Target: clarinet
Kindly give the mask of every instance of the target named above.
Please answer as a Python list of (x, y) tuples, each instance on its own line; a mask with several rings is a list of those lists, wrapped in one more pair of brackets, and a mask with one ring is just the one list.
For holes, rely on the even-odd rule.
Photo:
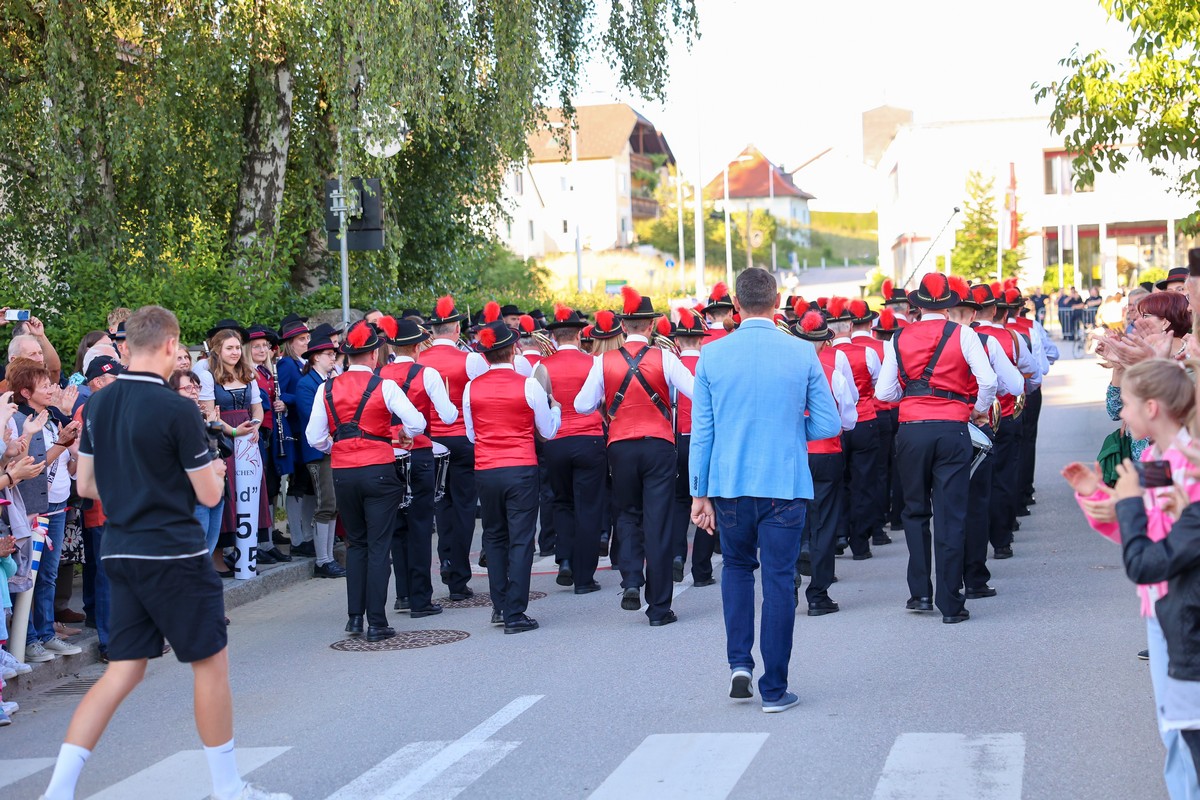
[[(277, 458), (286, 459), (285, 437), (282, 429), (286, 411), (282, 413), (275, 411), (273, 415), (275, 424), (275, 436), (277, 447)], [(272, 381), (272, 408), (278, 402), (279, 390), (276, 362), (273, 357), (268, 356)]]

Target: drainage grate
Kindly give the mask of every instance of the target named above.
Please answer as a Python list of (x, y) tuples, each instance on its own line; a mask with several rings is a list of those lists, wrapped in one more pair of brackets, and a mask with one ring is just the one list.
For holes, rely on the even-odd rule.
[(435, 629), (397, 632), (395, 637), (375, 642), (368, 642), (365, 637), (349, 638), (337, 641), (329, 646), (333, 649), (345, 652), (371, 652), (414, 649), (458, 642), (469, 637), (469, 633), (463, 631)]
[[(464, 600), (450, 600), (447, 596), (433, 601), (448, 609), (462, 609), (466, 608), (491, 607), (492, 603), (489, 592), (481, 591)], [(543, 599), (548, 595), (544, 592), (529, 591), (529, 601)]]
[(45, 691), (44, 694), (51, 696), (81, 696), (87, 693), (94, 684), (98, 681), (100, 676), (86, 678), (80, 678), (68, 681)]

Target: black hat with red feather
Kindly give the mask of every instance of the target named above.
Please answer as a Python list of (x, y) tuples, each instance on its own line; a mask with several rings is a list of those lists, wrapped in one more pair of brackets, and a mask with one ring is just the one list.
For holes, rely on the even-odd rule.
[(882, 282), (881, 291), (882, 296), (885, 305), (892, 304), (908, 304), (908, 297), (903, 288), (895, 287), (892, 279), (886, 279)]
[(830, 322), (851, 322), (853, 318), (850, 311), (849, 302), (846, 298), (835, 296), (829, 299), (826, 307), (825, 312)]
[(959, 303), (959, 297), (950, 287), (948, 278), (942, 273), (932, 272), (925, 275), (916, 289), (908, 293), (908, 302), (912, 305), (925, 310), (936, 311), (952, 307)]
[(592, 338), (598, 340), (608, 339), (625, 333), (620, 317), (610, 310), (598, 310), (595, 315), (595, 322), (592, 328)]
[(862, 324), (869, 323), (878, 317), (878, 312), (871, 309), (864, 299), (853, 299), (847, 305), (847, 311), (850, 315), (850, 321), (854, 324)]
[(791, 322), (789, 328), (793, 334), (802, 339), (813, 342), (827, 341), (833, 337), (833, 333), (828, 327), (828, 322), (824, 314), (819, 311), (806, 311), (800, 318)]
[(702, 317), (694, 310), (685, 307), (679, 309), (679, 321), (675, 329), (675, 335), (685, 337), (707, 337), (711, 335), (707, 325)]
[(518, 339), (517, 332), (510, 328), (501, 320), (486, 323), (478, 332), (477, 339), (480, 352), (490, 352), (514, 345)]
[(632, 286), (621, 286), (621, 292), (623, 299), (623, 306), (622, 311), (619, 315), (622, 320), (648, 320), (662, 315), (654, 310), (651, 299), (640, 295)]
[(466, 319), (466, 314), (458, 312), (453, 296), (447, 295), (438, 299), (435, 305), (433, 312), (426, 320), (427, 324), (437, 325), (460, 322)]
[(379, 330), (371, 323), (361, 320), (352, 325), (346, 334), (340, 348), (340, 352), (346, 355), (358, 355), (368, 353), (376, 350), (384, 344), (383, 340), (379, 334)]
[(951, 289), (959, 298), (957, 305), (975, 310), (979, 310), (983, 307), (976, 302), (968, 284), (966, 280), (959, 276), (949, 276), (948, 281)]
[(581, 329), (587, 326), (588, 322), (578, 312), (565, 305), (556, 303), (554, 311), (554, 319), (545, 325), (546, 329), (551, 331), (566, 328), (577, 328)]
[(703, 311), (707, 313), (712, 311), (731, 310), (735, 308), (727, 286), (724, 282), (718, 282), (713, 288), (708, 298), (708, 302), (704, 307)]
[(890, 334), (894, 333), (900, 329), (899, 323), (892, 309), (885, 308), (879, 312), (879, 315), (873, 326), (873, 330), (877, 331), (884, 334)]

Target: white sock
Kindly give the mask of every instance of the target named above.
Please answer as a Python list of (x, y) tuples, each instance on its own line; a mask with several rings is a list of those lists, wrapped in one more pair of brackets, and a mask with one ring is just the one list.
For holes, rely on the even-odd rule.
[(315, 529), (316, 497), (313, 493), (301, 496), (301, 521), (304, 531), (304, 541), (313, 541), (315, 537)]
[(77, 782), (83, 767), (90, 755), (90, 751), (82, 747), (66, 743), (62, 743), (50, 783), (44, 794), (46, 800), (73, 800)]
[(314, 539), (316, 558), (318, 565), (326, 564), (333, 560), (333, 523), (327, 523), (315, 522), (314, 525), (315, 532)]
[(302, 514), (301, 501), (299, 497), (291, 496), (285, 496), (285, 507), (287, 516), (290, 541), (293, 547), (305, 542), (303, 526), (301, 522)]
[(235, 800), (246, 785), (238, 770), (235, 755), (234, 741), (232, 738), (228, 743), (214, 747), (205, 746), (204, 750), (209, 766), (213, 784), (213, 796), (218, 800)]

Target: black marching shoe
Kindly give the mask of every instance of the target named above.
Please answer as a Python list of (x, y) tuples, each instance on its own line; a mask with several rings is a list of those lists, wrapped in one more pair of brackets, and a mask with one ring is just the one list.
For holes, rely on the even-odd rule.
[(594, 580), (590, 583), (585, 585), (575, 587), (573, 592), (577, 595), (582, 595), (592, 593), (600, 590), (601, 588), (600, 584)]
[(453, 591), (449, 593), (449, 599), (453, 601), (462, 601), (474, 596), (474, 591), (469, 587), (464, 587), (463, 589), (457, 592)]
[(694, 579), (693, 586), (697, 588), (701, 588), (717, 584), (715, 578), (709, 577), (710, 578)]
[(609, 554), (609, 548), (610, 538), (608, 534), (601, 537), (600, 544), (599, 555), (606, 558)]
[(277, 529), (272, 529), (272, 543), (276, 545), (285, 545), (290, 544), (291, 540), (290, 537)]
[(894, 540), (884, 532), (880, 531), (872, 536), (872, 546), (878, 546), (890, 544)]
[(394, 604), (394, 610), (399, 611), (410, 610), (410, 602), (408, 597), (397, 597), (397, 598)]
[(835, 544), (835, 555), (838, 556), (843, 555), (849, 545), (848, 539), (841, 537), (837, 537)]
[[(278, 563), (286, 563), (292, 560), (291, 556), (285, 554), (276, 547), (273, 547), (265, 552)], [(260, 559), (264, 551), (260, 549), (258, 552)]]
[(483, 568), (487, 568), (487, 560), (486, 553), (481, 551), (478, 562), (479, 567)]
[(490, 624), (495, 625), (503, 625), (504, 623), (503, 613), (497, 610), (493, 610), (491, 615)]
[(981, 599), (996, 596), (997, 590), (989, 585), (984, 585), (983, 587), (972, 589), (967, 589), (965, 592), (966, 599)]
[(414, 609), (410, 611), (410, 618), (419, 618), (437, 615), (443, 613), (443, 607), (439, 604), (431, 604), (423, 609)]
[(903, 532), (904, 530), (902, 521), (896, 520), (890, 523), (889, 527), (892, 532)]
[(636, 611), (640, 609), (641, 605), (639, 588), (635, 587), (631, 587), (623, 590), (621, 602), (621, 608), (630, 611)]
[(348, 622), (345, 628), (345, 632), (353, 636), (360, 635), (363, 633), (363, 615), (359, 614), (357, 615), (350, 615)]
[(316, 558), (315, 545), (311, 540), (294, 546), (290, 547), (290, 552), (293, 557), (297, 556), (309, 558)]
[(854, 554), (851, 559), (855, 561), (860, 561), (869, 559), (873, 557), (873, 553), (869, 550), (859, 554)]
[(394, 637), (396, 633), (395, 629), (390, 626), (379, 626), (381, 627), (370, 626), (367, 630), (366, 638), (368, 642), (373, 642), (385, 640)]
[(539, 626), (536, 620), (523, 614), (511, 622), (504, 622), (504, 634), (517, 634), (537, 629)]
[(331, 561), (324, 564), (314, 566), (314, 577), (321, 578), (344, 578), (347, 570), (336, 561)]
[(943, 616), (943, 624), (956, 624), (968, 620), (970, 617), (969, 611), (964, 608), (959, 614)]
[(1142, 650), (1137, 653), (1137, 657), (1139, 660), (1148, 661), (1149, 659), (1149, 652), (1147, 648), (1146, 650)]
[(1013, 557), (1013, 551), (1011, 546), (1005, 546), (1001, 547), (995, 547), (993, 557), (1001, 560), (1011, 558)]
[(560, 586), (573, 586), (573, 571), (569, 560), (564, 559), (560, 564), (558, 574), (556, 580), (556, 584)]
[(719, 532), (714, 534), (714, 553), (720, 555), (722, 554), (721, 541), (720, 537)]
[(278, 560), (272, 556), (271, 551), (267, 550), (258, 549), (256, 553), (256, 564), (261, 565), (269, 565), (278, 563)]
[(685, 563), (683, 557), (674, 557), (672, 564), (672, 575), (673, 581), (678, 583), (683, 581), (685, 569)]
[(920, 611), (933, 611), (933, 604), (931, 598), (927, 597), (915, 597), (909, 599), (906, 603), (905, 607), (909, 610)]
[(671, 624), (679, 620), (674, 611), (668, 611), (664, 616), (658, 619), (652, 619), (648, 622), (651, 627), (659, 627)]
[[(810, 553), (802, 553), (799, 558), (797, 567), (796, 568), (796, 576), (811, 576), (811, 557)], [(797, 585), (799, 585), (799, 577), (797, 577)]]
[(825, 600), (808, 604), (808, 616), (813, 617), (825, 615), (838, 612), (840, 608), (837, 602), (830, 600)]

